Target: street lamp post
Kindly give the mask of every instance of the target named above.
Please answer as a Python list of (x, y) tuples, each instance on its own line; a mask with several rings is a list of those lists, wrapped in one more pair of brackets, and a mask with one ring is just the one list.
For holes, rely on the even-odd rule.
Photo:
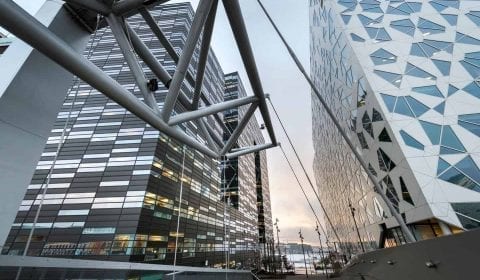
[(355, 210), (357, 209), (353, 208), (353, 207), (350, 201), (349, 202), (349, 206), (354, 223), (358, 237), (360, 245), (361, 245), (362, 252), (365, 253), (364, 245), (363, 244), (358, 227), (356, 222), (355, 215)]
[(279, 237), (279, 233), (280, 231), (278, 225), (279, 220), (280, 219), (276, 218), (276, 222), (274, 224), (276, 228), (277, 234), (277, 245), (279, 256), (280, 262), (280, 266), (281, 274), (283, 274), (282, 259), (281, 251), (280, 246)]
[(326, 271), (325, 259), (323, 251), (323, 247), (321, 238), (321, 234), (319, 230), (318, 224), (317, 223), (315, 230), (317, 232), (319, 240), (320, 246), (320, 255), (321, 259), (320, 263), (321, 263), (323, 258), (324, 262), (324, 273), (328, 279), (329, 276), (327, 270)]
[(301, 246), (304, 259), (305, 268), (306, 274), (306, 278), (308, 278), (308, 267), (307, 267), (305, 254), (303, 240), (304, 242), (304, 238), (302, 234), (301, 230), (300, 228), (299, 235), (301, 242)]

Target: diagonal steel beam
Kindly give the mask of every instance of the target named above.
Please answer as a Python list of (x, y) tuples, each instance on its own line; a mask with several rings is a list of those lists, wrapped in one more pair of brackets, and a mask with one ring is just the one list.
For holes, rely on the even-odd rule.
[(110, 14), (106, 19), (118, 43), (126, 61), (129, 67), (144, 98), (146, 104), (151, 108), (158, 114), (160, 114), (160, 110), (159, 108), (153, 92), (149, 90), (147, 85), (147, 81), (142, 68), (139, 63), (134, 53), (132, 52), (130, 44), (122, 26), (123, 26), (122, 21), (113, 14)]
[(254, 93), (259, 99), (259, 107), (271, 140), (275, 146), (277, 143), (273, 127), (267, 105), (265, 99), (266, 98), (259, 76), (253, 53), (238, 0), (223, 0), (223, 4), (232, 29), (236, 41), (251, 85)]
[[(196, 123), (200, 129), (201, 133), (202, 131), (203, 136), (205, 136), (207, 143), (212, 150), (218, 152), (216, 144), (212, 137), (212, 136), (209, 132), (205, 123), (203, 120), (196, 120)], [(220, 147), (222, 147), (221, 145)]]
[(276, 145), (270, 143), (270, 144), (255, 145), (255, 146), (248, 147), (244, 147), (240, 150), (235, 151), (235, 152), (228, 153), (224, 156), (228, 159), (236, 158), (237, 157), (252, 153), (257, 152), (275, 147)]
[(87, 59), (81, 55), (38, 21), (26, 12), (11, 0), (2, 0), (0, 3), (0, 25), (10, 32), (36, 49), (66, 69), (122, 106), (138, 117), (165, 134), (184, 143), (189, 146), (211, 157), (218, 158), (219, 155), (202, 144), (185, 134), (181, 129), (169, 127), (152, 109), (142, 102), (136, 97)]
[(249, 104), (258, 101), (258, 98), (254, 96), (245, 97), (220, 103), (205, 107), (192, 111), (181, 113), (172, 117), (168, 124), (172, 126), (175, 125), (186, 122), (206, 116), (210, 115), (230, 109)]
[(112, 10), (114, 14), (119, 15), (129, 14), (139, 8), (145, 5), (151, 5), (149, 4), (157, 5), (165, 3), (169, 1), (170, 0), (122, 0), (115, 2), (112, 6)]
[(70, 4), (75, 4), (103, 15), (108, 15), (111, 11), (110, 7), (99, 1), (95, 0), (63, 0), (66, 2)]
[(203, 27), (211, 10), (214, 0), (201, 0), (198, 7), (189, 32), (174, 74), (172, 80), (161, 114), (164, 121), (168, 122), (173, 111), (178, 97), (180, 93), (181, 86), (184, 80), (199, 38)]
[(223, 148), (220, 153), (221, 156), (225, 155), (233, 146), (237, 141), (239, 137), (244, 130), (254, 113), (258, 106), (258, 105), (257, 101), (256, 103), (252, 103), (240, 122), (239, 122), (237, 126), (230, 136), (228, 140)]
[[(143, 7), (138, 10), (148, 25), (159, 41), (165, 49), (174, 62), (178, 64), (179, 57), (174, 48), (164, 34), (161, 29), (157, 24), (155, 20), (146, 8)], [(224, 123), (222, 118), (216, 113), (213, 117), (220, 127), (224, 130), (228, 132), (228, 129)], [(179, 100), (183, 104), (187, 102), (190, 104), (188, 106), (182, 105), (186, 108), (192, 109), (189, 99), (184, 95), (180, 93)], [(192, 76), (188, 70), (186, 74), (186, 79), (189, 84), (195, 87), (195, 82)], [(212, 105), (211, 104), (207, 97), (202, 93), (200, 94), (200, 98), (206, 106)]]
[(203, 84), (203, 81), (206, 68), (206, 65), (210, 48), (211, 40), (215, 21), (218, 4), (218, 0), (215, 0), (204, 27), (203, 34), (200, 51), (199, 59), (197, 67), (197, 71), (196, 76), (194, 92), (192, 102), (192, 109), (197, 109), (199, 105), (200, 97)]

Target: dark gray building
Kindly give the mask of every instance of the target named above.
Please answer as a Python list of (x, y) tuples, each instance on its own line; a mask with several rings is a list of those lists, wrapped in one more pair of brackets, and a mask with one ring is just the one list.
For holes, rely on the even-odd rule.
[[(243, 201), (239, 208), (227, 206), (222, 198), (219, 162), (212, 159), (163, 135), (85, 83), (74, 81), (61, 110), (21, 206), (2, 253), (15, 255), (23, 254), (40, 202), (42, 206), (28, 254), (38, 256), (97, 259), (172, 264), (176, 248), (178, 265), (223, 267), (228, 259), (229, 266), (253, 264), (259, 238), (259, 226), (263, 228), (266, 223), (271, 230), (271, 218), (266, 218), (259, 223), (261, 216), (256, 207), (258, 189), (249, 190), (248, 203)], [(125, 87), (140, 97), (140, 92), (110, 29), (104, 27), (92, 37), (85, 54), (90, 60)], [(189, 3), (156, 6), (151, 12), (178, 53), (180, 53), (192, 22), (194, 11)], [(137, 15), (127, 20), (161, 63), (172, 75), (176, 64), (156, 39), (142, 18)], [(224, 74), (214, 54), (210, 51), (203, 89), (208, 100), (212, 103), (222, 102), (224, 91)], [(205, 139), (192, 124), (183, 127), (188, 134)], [(262, 194), (268, 194), (267, 173), (260, 175)], [(161, 106), (167, 92), (167, 88), (161, 87), (156, 93)], [(198, 56), (197, 50), (189, 69), (194, 77)], [(270, 204), (265, 199), (261, 212), (270, 213)], [(186, 93), (192, 93), (192, 85), (186, 82), (183, 86)], [(150, 79), (155, 76), (144, 66), (145, 75)], [(260, 155), (266, 171), (265, 153)], [(252, 172), (250, 182), (259, 182)], [(63, 140), (63, 144), (57, 154), (58, 143)], [(177, 233), (177, 219), (180, 214), (180, 220)], [(217, 124), (216, 131), (223, 133)]]

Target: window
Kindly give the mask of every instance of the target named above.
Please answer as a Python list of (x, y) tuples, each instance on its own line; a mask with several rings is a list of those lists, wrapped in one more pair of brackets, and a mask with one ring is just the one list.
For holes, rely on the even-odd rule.
[(400, 20), (392, 21), (390, 24), (391, 27), (401, 32), (411, 36), (413, 37), (413, 36), (415, 32), (415, 26), (413, 22), (409, 19), (404, 19)]
[(392, 142), (392, 141), (386, 129), (387, 128), (383, 128), (378, 137), (379, 141), (382, 142)]
[(395, 86), (399, 88), (402, 80), (402, 76), (401, 74), (393, 73), (385, 71), (378, 70), (374, 70), (374, 74), (375, 73), (388, 82)]
[(432, 86), (428, 86), (416, 87), (412, 88), (412, 91), (419, 93), (437, 97), (444, 97), (442, 93), (440, 91), (437, 86), (433, 85)]
[(441, 130), (441, 126), (440, 125), (424, 121), (420, 121), (420, 123), (425, 132), (429, 138), (433, 145), (438, 145), (440, 141)]
[(417, 149), (422, 150), (424, 150), (424, 145), (403, 130), (400, 130), (400, 134), (403, 140), (407, 146)]
[(371, 54), (370, 56), (372, 60), (375, 65), (380, 65), (384, 64), (395, 63), (397, 59), (397, 57), (393, 54), (387, 51), (382, 48), (379, 49)]
[(116, 229), (115, 227), (100, 227), (98, 228), (84, 228), (82, 232), (82, 234), (114, 234)]
[(82, 210), (60, 210), (58, 214), (58, 216), (77, 216), (88, 215), (89, 213), (89, 209), (86, 209)]
[(381, 148), (380, 147), (377, 151), (378, 160), (381, 171), (382, 170), (386, 172), (388, 172), (395, 168), (396, 166), (395, 164)]
[(402, 177), (399, 177), (401, 187), (402, 195), (402, 199), (407, 202), (411, 204), (412, 205), (414, 205), (414, 203), (410, 194), (404, 181)]

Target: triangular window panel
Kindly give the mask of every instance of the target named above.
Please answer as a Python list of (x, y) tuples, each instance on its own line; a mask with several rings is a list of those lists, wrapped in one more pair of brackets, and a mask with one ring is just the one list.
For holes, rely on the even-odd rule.
[(415, 117), (410, 107), (407, 103), (405, 99), (405, 97), (399, 97), (397, 100), (394, 112), (400, 114), (411, 117)]
[[(455, 26), (457, 25), (457, 21), (458, 17), (457, 15), (449, 14), (441, 14), (444, 18), (451, 26)], [(468, 14), (467, 15), (468, 17)]]
[(458, 32), (457, 31), (455, 42), (460, 43), (474, 45), (480, 45), (480, 40), (477, 39), (468, 35)]
[[(405, 15), (409, 15), (412, 13), (419, 12), (421, 8), (421, 3), (415, 2), (407, 2), (401, 4), (396, 7), (391, 5), (388, 7), (387, 12), (388, 14)], [(394, 1), (389, 1), (392, 2)]]
[(459, 115), (458, 118), (458, 124), (472, 133), (480, 137), (480, 114), (468, 114), (466, 115)]
[(378, 137), (379, 141), (382, 142), (392, 142), (392, 141), (386, 129), (387, 128), (383, 128)]
[(412, 198), (404, 181), (402, 177), (399, 177), (399, 179), (401, 187), (402, 195), (402, 199), (412, 205), (414, 205), (413, 199)]
[(383, 99), (386, 106), (389, 111), (389, 112), (393, 112), (395, 107), (396, 99), (398, 99), (394, 96), (383, 94), (382, 93), (380, 94), (382, 98)]
[(413, 137), (407, 133), (403, 130), (400, 130), (400, 134), (403, 140), (407, 146), (417, 149), (422, 150), (424, 150), (424, 145)]
[(469, 73), (473, 78), (476, 78), (480, 76), (480, 52), (472, 52), (474, 53), (469, 53), (465, 54), (465, 56), (464, 60), (460, 61), (462, 65)]
[(451, 62), (450, 61), (446, 61), (440, 60), (432, 59), (432, 61), (443, 75), (446, 76), (450, 75)]
[(459, 1), (451, 0), (432, 0), (434, 1), (429, 1), (430, 5), (435, 8), (438, 12), (440, 12), (450, 7), (453, 8), (458, 9), (459, 7)]
[(387, 175), (382, 181), (386, 187), (386, 195), (393, 205), (396, 211), (399, 212), (399, 198), (397, 193), (393, 185), (391, 178)]
[(422, 121), (420, 121), (420, 123), (425, 132), (429, 138), (433, 145), (437, 145), (440, 143), (441, 127), (440, 125), (428, 122)]
[(478, 98), (480, 98), (480, 85), (476, 82), (475, 81), (471, 83), (464, 88), (462, 89), (466, 92)]
[(441, 175), (438, 177), (443, 180), (466, 188), (472, 190), (479, 192), (480, 192), (480, 186), (475, 182), (468, 177), (457, 169), (455, 168), (450, 168), (445, 172)]
[(436, 80), (436, 76), (435, 76), (416, 66), (410, 63), (407, 63), (405, 74), (408, 75), (431, 80)]
[(392, 21), (390, 24), (391, 27), (399, 31), (408, 35), (413, 36), (415, 32), (415, 26), (413, 22), (411, 20), (407, 19), (404, 19), (400, 20)]
[(387, 51), (382, 48), (379, 49), (371, 54), (370, 56), (375, 65), (387, 64), (391, 63), (395, 63), (397, 59), (397, 57), (393, 54)]
[(384, 13), (382, 9), (380, 7), (380, 3), (377, 1), (361, 1), (360, 4), (364, 12), (377, 13), (383, 14)]
[(446, 170), (451, 167), (451, 165), (440, 157), (438, 162), (437, 171), (437, 176), (441, 174)]
[(465, 15), (467, 16), (467, 17), (479, 27), (480, 27), (480, 11), (471, 11)]
[(459, 89), (454, 86), (450, 85), (449, 84), (448, 91), (448, 96), (450, 96), (456, 93), (456, 91), (457, 93)]
[(455, 165), (455, 169), (456, 168), (463, 173), (473, 180), (478, 184), (480, 183), (480, 170), (477, 165), (470, 156), (468, 156), (462, 160)]
[(352, 16), (350, 15), (341, 15), (342, 19), (346, 25), (347, 24), (348, 24)]
[(396, 167), (396, 165), (389, 157), (380, 147), (377, 151), (377, 155), (380, 169), (386, 172), (388, 172), (392, 170)]
[(372, 121), (374, 122), (383, 121), (383, 119), (381, 113), (379, 112), (374, 108), (373, 107), (372, 117)]
[(365, 28), (371, 39), (373, 39), (379, 41), (391, 41), (391, 38), (387, 32), (385, 28), (365, 27)]
[(437, 107), (432, 108), (439, 113), (443, 115), (445, 110), (445, 104), (446, 104), (444, 100), (443, 102), (436, 106)]
[(374, 72), (385, 80), (387, 81), (398, 88), (399, 88), (402, 80), (402, 75), (400, 74), (394, 73), (378, 70), (374, 70)]
[(430, 108), (425, 105), (419, 101), (414, 98), (410, 96), (406, 96), (405, 99), (409, 105), (416, 117), (420, 117), (421, 116), (429, 110)]
[(423, 35), (434, 34), (441, 33), (445, 32), (445, 27), (443, 26), (426, 19), (422, 18), (420, 18), (418, 22), (418, 29), (422, 31)]
[(350, 34), (353, 41), (360, 42), (365, 42), (365, 39), (353, 33)]
[(465, 152), (465, 149), (463, 145), (456, 135), (453, 130), (450, 126), (443, 126), (442, 136), (441, 145), (450, 149), (452, 149), (457, 150), (459, 154), (460, 153)]
[(369, 25), (381, 23), (383, 20), (383, 15), (375, 19), (373, 19), (364, 15), (360, 14), (358, 15), (359, 19), (363, 25), (364, 26), (369, 26)]
[(437, 97), (444, 97), (440, 91), (437, 86), (433, 85), (432, 86), (428, 86), (416, 87), (412, 88), (413, 91), (419, 93)]

